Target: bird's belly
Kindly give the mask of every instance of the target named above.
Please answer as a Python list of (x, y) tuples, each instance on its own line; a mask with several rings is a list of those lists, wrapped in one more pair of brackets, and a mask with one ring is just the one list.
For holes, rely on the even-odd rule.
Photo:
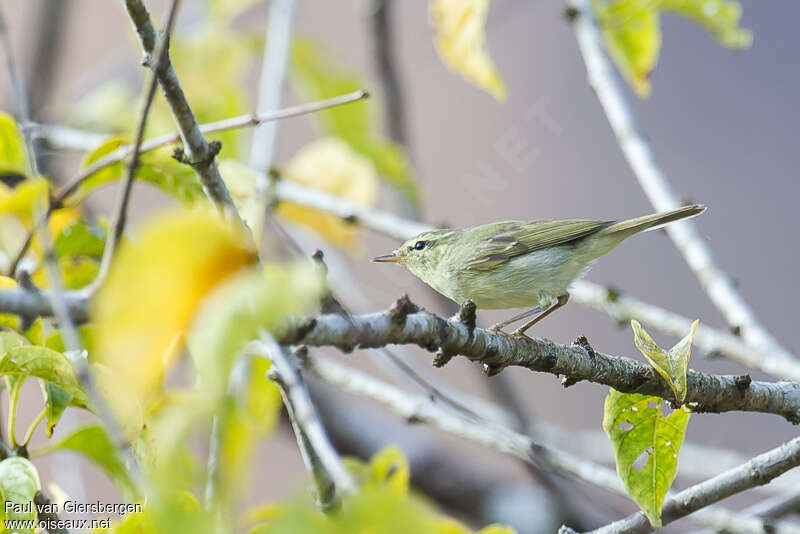
[(499, 309), (544, 306), (551, 304), (554, 299), (565, 293), (569, 284), (586, 270), (588, 262), (575, 261), (575, 256), (565, 247), (553, 247), (513, 258), (504, 264), (488, 270), (465, 270), (460, 272), (451, 279), (450, 297), (460, 303), (470, 298), (479, 309)]

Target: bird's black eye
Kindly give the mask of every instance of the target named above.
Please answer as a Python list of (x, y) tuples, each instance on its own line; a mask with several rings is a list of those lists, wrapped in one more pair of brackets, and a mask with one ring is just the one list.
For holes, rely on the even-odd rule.
[(419, 250), (420, 250), (424, 249), (427, 243), (425, 242), (427, 241), (417, 241), (414, 246), (414, 249)]

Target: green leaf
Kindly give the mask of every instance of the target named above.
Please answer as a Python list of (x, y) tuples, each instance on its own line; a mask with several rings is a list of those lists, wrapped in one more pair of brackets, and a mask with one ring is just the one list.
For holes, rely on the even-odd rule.
[(660, 348), (636, 320), (632, 320), (631, 324), (634, 334), (634, 341), (636, 346), (645, 357), (657, 373), (664, 379), (675, 394), (675, 400), (680, 403), (684, 401), (687, 393), (686, 376), (691, 350), (691, 345), (699, 320), (694, 321), (688, 334), (667, 352)]
[(13, 117), (6, 113), (0, 111), (0, 174), (5, 173), (17, 174), (25, 176), (28, 172), (28, 166), (24, 139)]
[(31, 324), (28, 329), (23, 334), (32, 345), (45, 345), (45, 337), (43, 321), (41, 317), (37, 317)]
[[(98, 171), (83, 181), (75, 193), (68, 199), (72, 202), (78, 203), (89, 193), (102, 186), (122, 178), (124, 171), (124, 165), (121, 161), (112, 164)], [(80, 168), (85, 169), (91, 166), (92, 164), (115, 151), (126, 143), (126, 138), (122, 136), (112, 136), (98, 147), (87, 154), (82, 163)]]
[(80, 453), (85, 456), (106, 473), (109, 478), (130, 498), (135, 494), (134, 485), (128, 474), (128, 470), (120, 457), (116, 447), (111, 441), (105, 430), (100, 425), (88, 425), (76, 430), (58, 443), (46, 447), (44, 451), (51, 452), (57, 450), (70, 450)]
[(661, 45), (661, 35), (657, 2), (650, 0), (618, 0), (610, 3), (595, 1), (594, 5), (608, 52), (624, 77), (641, 98), (650, 95), (651, 87), (649, 78), (657, 63)]
[(35, 346), (21, 346), (10, 349), (0, 361), (0, 375), (32, 376), (37, 377), (52, 383), (62, 388), (74, 397), (70, 404), (88, 409), (89, 402), (76, 377), (72, 365), (67, 357), (60, 353), (45, 347)]
[[(406, 196), (413, 205), (418, 206), (420, 201), (417, 183), (413, 178), (409, 160), (402, 147), (379, 137), (376, 132), (370, 102), (360, 101), (343, 106), (339, 106), (315, 114), (327, 132), (343, 139), (355, 150), (371, 160), (384, 179)], [(299, 41), (294, 44), (292, 51), (292, 79), (309, 101), (330, 98), (361, 89), (366, 86), (362, 80), (333, 66), (333, 62), (320, 51), (319, 47), (308, 41)]]
[[(661, 411), (664, 400), (658, 397), (635, 394), (623, 394), (611, 388), (605, 401), (603, 427), (613, 446), (617, 470), (629, 494), (646, 515), (654, 528), (661, 528), (661, 509), (665, 496), (677, 473), (678, 457), (685, 435), (690, 413), (685, 407), (675, 410), (666, 418)], [(647, 462), (640, 466), (640, 460), (645, 458)]]
[(723, 45), (730, 48), (747, 48), (752, 45), (753, 35), (749, 30), (743, 29), (738, 25), (741, 17), (741, 6), (738, 2), (727, 0), (660, 0), (660, 7), (664, 10), (672, 11), (695, 21), (703, 26)]
[[(5, 516), (6, 520), (36, 520), (36, 508), (33, 502), (36, 492), (42, 488), (36, 468), (28, 459), (21, 457), (10, 457), (0, 462), (0, 489), (3, 497)], [(17, 529), (14, 531), (23, 534), (32, 533), (34, 529)]]
[(91, 226), (84, 222), (77, 222), (64, 228), (55, 239), (53, 246), (57, 256), (76, 256), (80, 255), (96, 258), (101, 258), (105, 244), (105, 237), (103, 232), (98, 226)]
[(54, 427), (58, 422), (72, 399), (72, 395), (62, 388), (50, 382), (40, 380), (39, 382), (42, 390), (42, 394), (45, 402), (47, 420), (46, 433), (48, 437), (52, 437)]

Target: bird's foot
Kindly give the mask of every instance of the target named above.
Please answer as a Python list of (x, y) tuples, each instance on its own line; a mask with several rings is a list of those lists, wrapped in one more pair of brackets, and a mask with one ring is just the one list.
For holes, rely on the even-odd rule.
[(500, 323), (496, 323), (494, 324), (488, 328), (488, 331), (492, 333), (502, 333), (502, 324)]

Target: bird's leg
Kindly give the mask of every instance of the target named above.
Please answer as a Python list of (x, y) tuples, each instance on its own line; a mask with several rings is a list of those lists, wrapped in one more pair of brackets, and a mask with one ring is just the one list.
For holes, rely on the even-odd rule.
[(542, 313), (512, 333), (513, 336), (530, 339), (524, 332), (531, 327), (558, 309), (564, 306), (568, 301), (570, 297), (569, 293), (565, 293), (557, 298), (556, 302), (549, 307)]
[(498, 332), (504, 327), (508, 325), (531, 316), (532, 315), (542, 312), (544, 308), (538, 306), (519, 314), (514, 316), (509, 319), (492, 325), (489, 329), (490, 332)]

